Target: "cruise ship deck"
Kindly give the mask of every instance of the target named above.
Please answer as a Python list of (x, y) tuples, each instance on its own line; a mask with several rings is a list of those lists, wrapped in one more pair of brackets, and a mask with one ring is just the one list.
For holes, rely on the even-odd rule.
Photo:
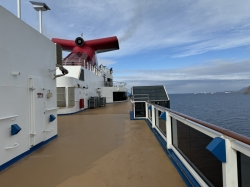
[(164, 185), (171, 186), (186, 186), (179, 174), (163, 150), (152, 132), (144, 120), (130, 120), (129, 111), (133, 108), (130, 102), (108, 104), (107, 106), (94, 109), (90, 109), (73, 115), (58, 116), (58, 138), (6, 169), (0, 172), (0, 187), (14, 187), (18, 186), (33, 187), (50, 187), (54, 186), (63, 187), (118, 187), (133, 186), (140, 187), (153, 186), (155, 187)]

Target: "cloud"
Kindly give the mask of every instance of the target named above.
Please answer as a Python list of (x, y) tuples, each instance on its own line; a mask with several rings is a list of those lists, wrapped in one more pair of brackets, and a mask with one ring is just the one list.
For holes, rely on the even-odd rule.
[(244, 80), (238, 79), (240, 80), (179, 80), (161, 81), (157, 80), (153, 81), (153, 80), (149, 81), (143, 80), (140, 81), (136, 80), (131, 80), (127, 81), (129, 89), (133, 86), (140, 86), (159, 85), (163, 85), (167, 88), (166, 89), (169, 94), (174, 93), (190, 93), (211, 92), (216, 92), (233, 91), (237, 91), (245, 87), (247, 86), (245, 85), (250, 85), (250, 81), (248, 80), (242, 79)]
[[(214, 60), (210, 62), (207, 62), (203, 64), (195, 66), (181, 68), (150, 70), (130, 70), (128, 75), (123, 76), (119, 75), (123, 72), (118, 72), (117, 76), (124, 79), (131, 80), (129, 79), (146, 80), (197, 80), (214, 79), (219, 80), (219, 79), (223, 80), (240, 79), (250, 79), (250, 59), (242, 61), (236, 61), (232, 60), (230, 61), (218, 60)], [(128, 70), (124, 70), (124, 72), (128, 72)]]
[(236, 90), (246, 86), (250, 85), (250, 59), (241, 61), (237, 61), (233, 60), (229, 61), (220, 60), (216, 60), (199, 65), (195, 66), (176, 69), (177, 68), (169, 69), (147, 70), (126, 70), (115, 72), (114, 76), (116, 81), (123, 81), (128, 83), (129, 87), (137, 85), (157, 85), (162, 84), (168, 86), (172, 93), (181, 92), (187, 93), (188, 92), (200, 92), (232, 90)]
[[(43, 14), (44, 34), (49, 37), (60, 37), (70, 39), (74, 39), (82, 33), (85, 39), (91, 39), (111, 36), (116, 35), (120, 40), (120, 50), (115, 52), (102, 54), (102, 58), (118, 57), (122, 57), (142, 52), (150, 52), (159, 49), (163, 49), (171, 51), (171, 56), (176, 58), (199, 54), (211, 51), (215, 51), (237, 47), (250, 45), (250, 16), (248, 8), (250, 5), (250, 1), (246, 1), (238, 2), (234, 0), (216, 0), (204, 1), (188, 0), (184, 1), (178, 0), (174, 1), (170, 0), (160, 0), (156, 1), (150, 0), (144, 1), (122, 0), (119, 1), (113, 0), (104, 1), (100, 0), (89, 1), (69, 0), (53, 0), (55, 1), (44, 0), (52, 10)], [(33, 9), (28, 0), (22, 0), (22, 17), (35, 28), (38, 27), (37, 13)], [(0, 0), (1, 5), (9, 9), (14, 13), (16, 12), (16, 2)]]
[(98, 64), (101, 65), (101, 64), (105, 66), (109, 66), (116, 63), (115, 61), (107, 59), (98, 59)]

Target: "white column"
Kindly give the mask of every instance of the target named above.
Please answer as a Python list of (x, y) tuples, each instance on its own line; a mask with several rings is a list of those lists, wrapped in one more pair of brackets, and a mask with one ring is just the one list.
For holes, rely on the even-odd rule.
[(170, 149), (172, 145), (172, 131), (171, 122), (171, 118), (168, 112), (166, 110), (166, 120), (167, 118), (166, 125), (166, 129), (167, 143), (167, 148)]
[(155, 112), (155, 120), (156, 118), (155, 123), (155, 127), (156, 125), (158, 129), (159, 127), (159, 110), (156, 109)]
[(42, 33), (42, 10), (39, 10), (39, 21), (40, 29), (40, 33)]
[(22, 19), (21, 18), (21, 0), (17, 0), (17, 14), (18, 18)]
[(226, 163), (222, 163), (223, 177), (223, 187), (238, 187), (238, 179), (237, 162), (237, 151), (232, 148), (231, 146), (231, 142), (230, 140), (226, 138), (225, 140), (226, 148)]
[(148, 106), (149, 106), (147, 102), (145, 102), (145, 106), (146, 114), (146, 119), (148, 119)]
[(152, 108), (152, 128), (155, 128), (155, 109), (153, 105)]

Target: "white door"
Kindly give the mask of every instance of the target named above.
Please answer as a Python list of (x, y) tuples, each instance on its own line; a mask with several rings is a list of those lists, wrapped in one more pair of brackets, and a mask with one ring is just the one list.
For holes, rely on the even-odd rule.
[(35, 78), (33, 77), (29, 79), (30, 95), (30, 143), (31, 147), (45, 140), (45, 131), (44, 133), (45, 127), (45, 99), (44, 84), (44, 80), (41, 78)]

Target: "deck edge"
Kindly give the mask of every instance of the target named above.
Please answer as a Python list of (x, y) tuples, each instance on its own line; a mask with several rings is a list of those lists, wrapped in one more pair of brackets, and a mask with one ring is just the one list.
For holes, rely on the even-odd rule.
[(56, 138), (57, 138), (58, 135), (56, 135), (54, 136), (49, 139), (45, 141), (41, 142), (38, 144), (34, 146), (27, 151), (21, 154), (5, 163), (1, 165), (0, 166), (0, 172), (5, 169), (17, 162), (23, 158), (27, 156), (40, 148)]

